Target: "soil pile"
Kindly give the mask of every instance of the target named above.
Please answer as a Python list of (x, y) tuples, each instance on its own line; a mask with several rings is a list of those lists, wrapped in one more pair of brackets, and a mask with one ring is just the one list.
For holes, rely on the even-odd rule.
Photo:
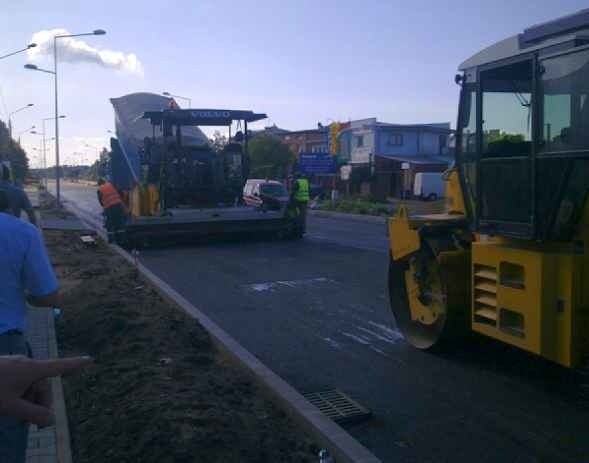
[(317, 447), (286, 415), (260, 394), (244, 373), (216, 352), (206, 332), (196, 321), (161, 299), (152, 288), (138, 277), (137, 271), (100, 241), (94, 246), (83, 245), (76, 232), (46, 231), (45, 239), (65, 293), (62, 316), (58, 324), (58, 340), (62, 355), (87, 354), (95, 357), (97, 365), (80, 374), (64, 380), (75, 462), (159, 462), (317, 462)]

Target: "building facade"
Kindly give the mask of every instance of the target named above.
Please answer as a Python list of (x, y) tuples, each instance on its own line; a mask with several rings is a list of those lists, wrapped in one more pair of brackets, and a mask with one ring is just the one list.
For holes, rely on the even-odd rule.
[(339, 134), (340, 155), (352, 166), (352, 181), (357, 184), (355, 190), (375, 197), (381, 200), (391, 197), (406, 197), (412, 190), (414, 178), (417, 172), (442, 172), (446, 170), (451, 160), (449, 142), (452, 131), (449, 123), (417, 124), (407, 125), (383, 123), (374, 118), (358, 121), (353, 121), (349, 128)]
[(316, 129), (301, 130), (297, 131), (292, 131), (285, 133), (281, 133), (276, 135), (284, 144), (288, 145), (291, 150), (294, 154), (305, 153), (324, 153), (328, 152), (328, 128), (318, 124)]

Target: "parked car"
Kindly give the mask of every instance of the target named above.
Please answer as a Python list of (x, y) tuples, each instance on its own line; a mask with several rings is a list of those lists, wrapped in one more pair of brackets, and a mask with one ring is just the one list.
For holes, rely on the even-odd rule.
[(414, 187), (414, 192), (413, 190), (414, 197), (424, 200), (428, 200), (432, 201), (443, 197), (444, 195), (445, 183), (443, 179), (443, 174), (438, 172), (432, 173), (421, 172), (415, 174)]
[(284, 185), (280, 181), (263, 179), (251, 179), (246, 182), (243, 193), (244, 202), (248, 205), (255, 206), (262, 206), (265, 202), (269, 207), (274, 207), (280, 203), (285, 203), (289, 201), (289, 195)]

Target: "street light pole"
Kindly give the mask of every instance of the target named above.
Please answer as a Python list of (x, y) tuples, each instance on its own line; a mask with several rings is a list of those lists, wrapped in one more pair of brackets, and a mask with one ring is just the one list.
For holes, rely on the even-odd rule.
[[(45, 122), (54, 119), (53, 117), (48, 117), (50, 118), (46, 118), (42, 119), (42, 124), (43, 134), (42, 132), (43, 140), (43, 158), (44, 168), (47, 169), (46, 156), (46, 135)], [(67, 116), (63, 115), (61, 115), (57, 118), (64, 118)]]
[(21, 135), (25, 133), (26, 132), (33, 131), (31, 130), (35, 129), (35, 125), (32, 125), (32, 126), (25, 130), (21, 131), (18, 135), (18, 142), (20, 145), (20, 139)]
[(57, 65), (58, 61), (57, 54), (57, 39), (62, 38), (69, 38), (94, 35), (103, 35), (107, 33), (104, 30), (98, 29), (88, 33), (60, 35), (53, 36), (54, 67), (53, 71), (38, 68), (36, 65), (30, 64), (25, 65), (25, 68), (53, 74), (54, 78), (54, 95), (55, 101), (54, 105), (55, 113), (55, 131), (56, 171), (56, 200), (59, 205), (61, 201), (60, 174), (59, 127), (58, 104), (58, 92)]
[(30, 43), (27, 47), (1, 56), (0, 55), (0, 59), (3, 59), (17, 54), (28, 50), (28, 49), (36, 47), (38, 45), (35, 43)]
[(34, 103), (30, 103), (26, 105), (10, 113), (9, 112), (8, 118), (9, 134), (12, 139), (12, 116), (17, 113), (30, 107), (34, 106)]
[(55, 136), (56, 140), (55, 147), (56, 169), (56, 200), (58, 205), (60, 205), (61, 196), (60, 187), (60, 165), (59, 138), (59, 129), (58, 106), (58, 89), (57, 66), (57, 36), (55, 36), (53, 41), (54, 55), (54, 96), (55, 100), (54, 104), (55, 124)]
[(175, 98), (179, 98), (188, 101), (188, 108), (190, 109), (192, 106), (191, 102), (191, 98), (177, 95), (174, 95), (166, 91), (162, 93), (163, 95)]

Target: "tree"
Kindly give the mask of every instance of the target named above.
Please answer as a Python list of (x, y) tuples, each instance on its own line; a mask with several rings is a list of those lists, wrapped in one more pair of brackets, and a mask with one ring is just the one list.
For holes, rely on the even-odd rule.
[(106, 176), (109, 170), (108, 165), (111, 154), (106, 148), (103, 148), (100, 154), (98, 159), (91, 165), (87, 171), (86, 178), (90, 180), (96, 180), (100, 177)]
[(11, 138), (6, 124), (2, 121), (0, 121), (0, 161), (9, 161), (14, 179), (22, 182), (27, 174), (29, 167), (29, 162), (26, 153), (18, 143)]
[(269, 135), (260, 135), (255, 137), (249, 142), (250, 168), (250, 177), (284, 178), (288, 175), (293, 159), (292, 153), (288, 146), (284, 145), (281, 141), (274, 137)]
[(222, 135), (220, 131), (216, 130), (213, 134), (213, 138), (208, 140), (210, 141), (209, 142), (213, 148), (217, 151), (218, 151), (222, 150), (228, 142), (227, 136), (223, 135)]

